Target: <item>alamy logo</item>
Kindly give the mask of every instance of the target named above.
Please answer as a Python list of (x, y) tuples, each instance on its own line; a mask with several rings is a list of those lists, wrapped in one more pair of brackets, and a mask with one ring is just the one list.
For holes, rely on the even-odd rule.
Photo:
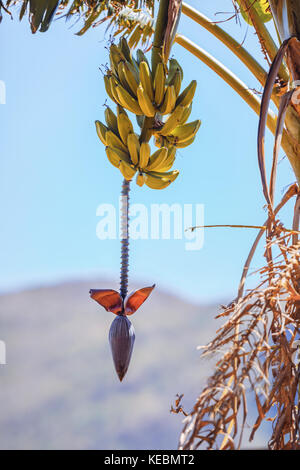
[(6, 346), (5, 342), (0, 340), (0, 365), (5, 365), (6, 363)]
[(0, 104), (6, 104), (6, 86), (4, 81), (2, 80), (0, 80)]
[[(204, 204), (179, 204), (175, 203), (171, 205), (165, 204), (151, 204), (150, 208), (142, 204), (132, 204), (129, 210), (130, 223), (129, 228), (129, 237), (134, 240), (141, 239), (146, 240), (148, 239), (157, 240), (161, 239), (166, 240), (180, 240), (185, 239), (185, 250), (189, 251), (193, 251), (202, 249), (204, 241), (204, 229), (188, 230), (194, 226), (203, 227), (204, 223)], [(101, 218), (96, 228), (97, 237), (101, 240), (116, 239), (119, 233), (119, 238), (121, 238), (122, 228), (121, 209), (123, 200), (121, 196), (118, 208), (111, 204), (100, 204), (97, 209), (96, 215)]]

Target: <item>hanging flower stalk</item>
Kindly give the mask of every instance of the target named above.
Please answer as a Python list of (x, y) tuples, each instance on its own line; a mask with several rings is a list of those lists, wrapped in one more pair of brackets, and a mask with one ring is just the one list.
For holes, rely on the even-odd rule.
[[(138, 49), (134, 58), (124, 36), (118, 44), (110, 44), (110, 66), (104, 77), (104, 81), (107, 94), (116, 105), (117, 110), (116, 115), (108, 105), (105, 111), (105, 124), (96, 120), (97, 134), (104, 145), (108, 161), (120, 171), (123, 177), (121, 215), (121, 259), (120, 292), (104, 289), (91, 289), (90, 296), (107, 310), (117, 315), (111, 326), (109, 337), (115, 368), (121, 381), (128, 368), (135, 338), (133, 326), (126, 316), (133, 314), (149, 296), (155, 286), (142, 288), (128, 296), (129, 246), (129, 198), (130, 184), (135, 176), (138, 187), (145, 185), (152, 189), (165, 189), (177, 179), (179, 170), (171, 170), (175, 161), (177, 149), (186, 147), (193, 143), (200, 125), (200, 120), (187, 123), (192, 109), (192, 103), (196, 88), (196, 81), (192, 80), (190, 84), (182, 90), (183, 71), (177, 60), (168, 58), (176, 29), (173, 25), (180, 13), (181, 1), (161, 0), (157, 19), (151, 67), (144, 52)], [(128, 111), (135, 115), (135, 126), (129, 116)], [(152, 150), (150, 142), (152, 138), (157, 150)]]

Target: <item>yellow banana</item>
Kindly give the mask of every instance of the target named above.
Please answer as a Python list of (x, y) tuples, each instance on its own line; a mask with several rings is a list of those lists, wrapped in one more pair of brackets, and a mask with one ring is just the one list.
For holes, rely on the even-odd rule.
[(105, 75), (104, 78), (104, 82), (106, 91), (108, 95), (113, 101), (117, 103), (117, 101), (114, 96), (111, 89), (110, 77), (107, 75)]
[(153, 154), (150, 158), (146, 169), (147, 171), (151, 171), (155, 170), (156, 171), (160, 171), (160, 168), (163, 168), (164, 163), (168, 155), (168, 150), (166, 147), (162, 147)]
[(148, 94), (145, 91), (141, 84), (140, 84), (137, 89), (137, 93), (138, 103), (144, 115), (148, 117), (152, 117), (155, 115), (156, 111), (150, 99)]
[(128, 153), (124, 152), (121, 150), (115, 147), (111, 147), (110, 146), (106, 147), (106, 153), (108, 154), (109, 151), (110, 156), (119, 162), (123, 161), (127, 163), (131, 163)]
[(141, 62), (145, 62), (149, 65), (148, 61), (144, 53), (141, 49), (138, 49), (136, 54), (137, 60), (138, 65), (140, 65)]
[(189, 106), (192, 101), (194, 97), (197, 85), (197, 84), (196, 80), (192, 80), (191, 82), (183, 91), (179, 96), (177, 99), (176, 104), (177, 105), (181, 104), (183, 106)]
[(160, 62), (157, 66), (155, 74), (154, 83), (155, 96), (154, 97), (155, 102), (158, 107), (160, 106), (163, 100), (165, 92), (165, 86), (166, 78), (164, 64)]
[(132, 133), (133, 134), (129, 134), (127, 140), (127, 145), (131, 159), (131, 160), (134, 165), (138, 165), (139, 159), (140, 148), (140, 144), (138, 136), (136, 134)]
[(121, 84), (124, 88), (125, 89), (131, 94), (132, 94), (132, 91), (127, 81), (124, 70), (124, 63), (122, 62), (121, 61), (118, 65), (118, 76)]
[(105, 151), (108, 159), (111, 164), (116, 167), (119, 168), (119, 165), (121, 160), (117, 154), (109, 147), (106, 147)]
[(124, 152), (127, 152), (127, 147), (123, 143), (119, 137), (111, 131), (107, 131), (105, 136), (108, 147), (109, 145), (111, 148), (115, 148), (119, 149)]
[(126, 109), (127, 109), (137, 115), (142, 115), (144, 114), (139, 105), (138, 101), (129, 94), (122, 86), (118, 85), (116, 88), (116, 91), (119, 99), (119, 103)]
[(125, 57), (118, 47), (117, 45), (113, 44), (110, 47), (110, 54), (109, 52), (111, 68), (113, 72), (117, 75), (118, 73), (118, 67), (119, 63), (126, 60)]
[(176, 147), (170, 147), (168, 150), (168, 154), (166, 159), (163, 163), (162, 167), (160, 167), (159, 171), (164, 172), (169, 171), (172, 167), (174, 163), (176, 154)]
[(181, 119), (180, 124), (181, 125), (185, 124), (189, 117), (191, 113), (192, 109), (192, 102), (189, 106), (184, 108), (184, 112)]
[(124, 161), (121, 161), (120, 164), (119, 168), (121, 172), (125, 179), (129, 181), (132, 179), (136, 172), (136, 169), (130, 164)]
[(115, 78), (116, 77), (111, 76), (109, 79), (109, 81), (111, 92), (114, 98), (114, 101), (119, 104), (121, 104), (117, 93), (117, 86), (118, 84)]
[(195, 121), (176, 127), (168, 136), (168, 140), (171, 141), (174, 139), (176, 143), (181, 143), (191, 139), (191, 138), (195, 136), (201, 124), (201, 120), (195, 120)]
[(148, 170), (147, 172), (149, 175), (162, 178), (166, 178), (167, 179), (171, 182), (175, 181), (179, 174), (179, 171), (177, 170), (172, 170), (174, 171), (167, 172), (163, 172), (151, 171), (148, 173)]
[(153, 102), (154, 98), (153, 86), (152, 81), (151, 73), (147, 62), (143, 61), (139, 64), (140, 81), (142, 86), (144, 90), (148, 96), (151, 102)]
[(126, 37), (122, 37), (119, 42), (119, 49), (124, 56), (128, 62), (132, 62), (131, 52), (127, 42), (125, 38)]
[(99, 138), (104, 145), (107, 145), (106, 138), (106, 133), (108, 130), (108, 128), (101, 122), (97, 120), (95, 123), (97, 134)]
[(144, 174), (139, 172), (137, 175), (136, 180), (136, 184), (140, 186), (141, 187), (143, 186), (145, 181), (144, 180)]
[(127, 146), (127, 139), (129, 134), (134, 132), (133, 126), (130, 119), (129, 118), (126, 114), (122, 113), (119, 113), (117, 119), (117, 123), (119, 134), (121, 138), (123, 143)]
[(126, 62), (122, 64), (123, 66), (123, 72), (128, 85), (132, 93), (133, 93), (135, 97), (137, 93), (137, 89), (139, 81), (139, 75), (132, 64), (127, 62)]
[(176, 97), (178, 97), (178, 96), (180, 92), (182, 80), (181, 75), (179, 71), (177, 71), (174, 76), (173, 80), (171, 81), (170, 85), (173, 85), (175, 90)]
[(161, 114), (163, 115), (168, 114), (172, 112), (175, 106), (176, 100), (176, 96), (174, 86), (168, 86), (165, 94), (163, 102), (159, 109)]
[(139, 161), (138, 165), (140, 169), (145, 169), (147, 166), (149, 161), (151, 149), (150, 150), (150, 145), (146, 142), (142, 142), (141, 147), (140, 145)]
[(175, 144), (171, 144), (176, 146), (176, 148), (184, 148), (190, 145), (194, 142), (196, 136), (194, 135), (191, 139), (181, 142), (176, 142)]
[(147, 174), (144, 175), (144, 180), (147, 186), (152, 189), (163, 189), (170, 185), (171, 183), (171, 181), (167, 178), (158, 177), (153, 175)]
[(175, 74), (178, 72), (179, 72), (181, 79), (182, 82), (183, 78), (183, 71), (180, 65), (176, 59), (170, 59), (169, 62), (169, 67), (167, 81), (168, 86), (174, 79)]
[(154, 136), (155, 138), (154, 142), (155, 146), (160, 148), (165, 145), (165, 144), (167, 141), (167, 139), (162, 136), (157, 134), (157, 135)]
[(178, 105), (174, 110), (166, 121), (163, 127), (158, 133), (164, 136), (166, 136), (170, 134), (181, 122), (182, 117), (185, 110), (184, 106)]
[(109, 129), (113, 131), (117, 136), (118, 134), (118, 129), (117, 118), (113, 111), (112, 111), (110, 107), (107, 106), (104, 113), (105, 117), (106, 123)]

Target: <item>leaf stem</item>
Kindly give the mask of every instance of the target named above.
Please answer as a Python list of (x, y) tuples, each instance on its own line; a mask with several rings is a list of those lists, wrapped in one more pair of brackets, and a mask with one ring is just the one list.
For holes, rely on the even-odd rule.
[[(191, 41), (182, 35), (177, 34), (175, 41), (194, 55), (208, 66), (224, 80), (233, 90), (237, 92), (250, 107), (259, 115), (261, 103), (260, 99), (234, 74), (220, 62), (207, 52)], [(292, 144), (289, 139), (286, 130), (283, 130), (282, 147), (288, 156), (296, 175), (300, 173), (296, 170), (298, 166), (300, 171), (300, 161), (296, 161), (295, 151)], [(267, 126), (274, 135), (276, 131), (276, 115), (269, 109), (267, 120)]]
[(182, 9), (182, 13), (192, 19), (197, 23), (203, 27), (212, 34), (218, 39), (234, 53), (241, 61), (253, 74), (258, 81), (264, 86), (267, 76), (267, 72), (251, 54), (237, 41), (233, 37), (204, 15), (192, 7), (183, 2)]

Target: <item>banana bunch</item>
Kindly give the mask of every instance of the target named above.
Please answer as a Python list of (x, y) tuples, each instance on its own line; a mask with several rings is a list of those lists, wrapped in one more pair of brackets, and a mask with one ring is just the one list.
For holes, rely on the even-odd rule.
[(142, 50), (137, 50), (136, 58), (133, 58), (125, 38), (122, 38), (119, 45), (113, 44), (110, 47), (110, 68), (104, 79), (106, 90), (111, 99), (121, 106), (139, 116), (153, 117), (157, 114), (162, 115), (167, 115), (174, 112), (177, 107), (188, 108), (192, 102), (196, 89), (197, 82), (194, 80), (180, 93), (183, 76), (183, 71), (176, 59), (170, 59), (168, 70), (162, 62), (157, 65), (155, 74), (152, 74), (148, 61)]
[[(154, 189), (162, 189), (166, 187), (177, 178), (179, 172), (171, 169), (176, 157), (176, 150), (190, 145), (194, 140), (200, 125), (200, 120), (187, 123), (192, 109), (192, 104), (197, 84), (194, 79), (182, 92), (183, 71), (176, 59), (170, 59), (168, 67), (161, 62), (157, 66), (154, 74), (151, 70), (148, 61), (143, 51), (137, 49), (136, 58), (132, 56), (130, 49), (125, 38), (121, 38), (119, 45), (113, 44), (109, 47), (110, 67), (104, 77), (104, 81), (107, 94), (117, 105), (117, 116), (108, 106), (105, 111), (106, 125), (96, 120), (96, 128), (99, 138), (106, 147), (106, 153), (109, 161), (120, 170), (125, 179), (130, 180), (137, 174), (136, 181), (139, 186), (145, 185)], [(136, 134), (132, 123), (125, 110), (135, 113), (138, 125), (141, 129), (140, 136)], [(152, 154), (148, 141), (154, 135), (154, 143), (159, 149)]]
[(151, 148), (148, 142), (140, 142), (139, 136), (134, 131), (132, 123), (123, 107), (117, 105), (117, 116), (108, 106), (105, 111), (105, 117), (106, 125), (99, 121), (96, 121), (96, 130), (99, 138), (106, 147), (106, 154), (109, 161), (112, 165), (118, 168), (126, 180), (131, 180), (137, 172), (136, 183), (142, 187), (144, 183), (149, 187), (153, 189), (163, 189), (176, 179), (179, 173), (178, 170), (169, 171), (175, 161), (176, 151), (176, 147), (162, 147), (151, 155)]

